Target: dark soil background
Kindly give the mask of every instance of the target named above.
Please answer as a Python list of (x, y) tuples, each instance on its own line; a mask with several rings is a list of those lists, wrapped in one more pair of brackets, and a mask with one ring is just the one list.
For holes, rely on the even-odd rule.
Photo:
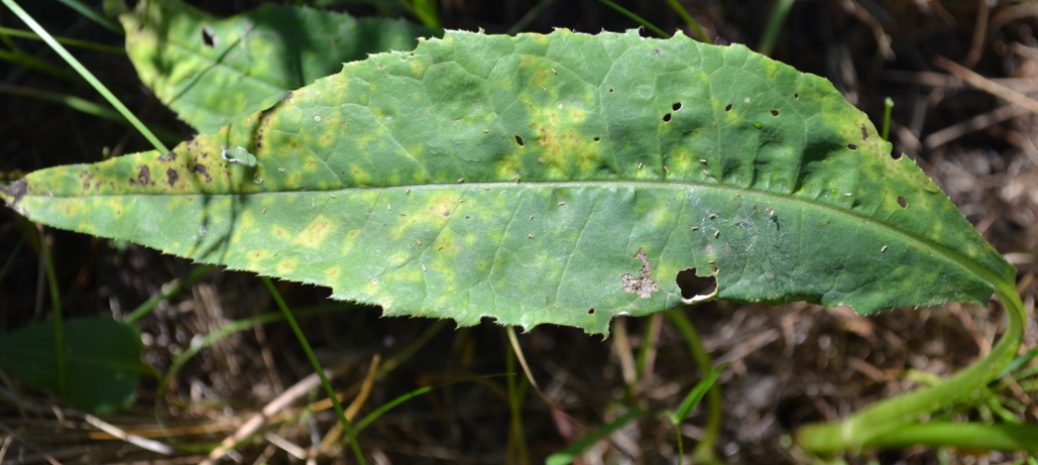
[[(1038, 124), (1027, 95), (1038, 97), (1038, 3), (1002, 0), (805, 0), (794, 3), (771, 56), (799, 69), (825, 76), (879, 125), (886, 96), (894, 100), (891, 135), (896, 150), (916, 160), (947, 193), (982, 234), (1018, 268), (1019, 289), (1033, 318), (1038, 260)], [(870, 403), (918, 385), (909, 376), (915, 369), (940, 378), (954, 372), (988, 351), (1005, 322), (997, 303), (981, 308), (952, 305), (931, 309), (900, 309), (865, 319), (844, 308), (825, 309), (803, 304), (774, 307), (717, 302), (683, 310), (701, 334), (714, 362), (733, 362), (720, 379), (724, 417), (717, 455), (728, 463), (767, 464), (808, 463), (803, 455), (789, 446), (791, 433), (804, 422), (839, 419)], [(133, 409), (103, 419), (129, 432), (184, 446), (174, 457), (155, 454), (109, 437), (48, 395), (0, 375), (0, 460), (4, 463), (198, 463), (207, 455), (189, 446), (221, 442), (281, 393), (313, 372), (287, 324), (279, 322), (234, 333), (204, 350), (180, 371), (164, 399), (156, 399), (159, 382), (146, 379)], [(380, 309), (330, 302), (327, 289), (277, 283), (293, 310), (319, 312), (299, 320), (325, 366), (341, 368), (333, 382), (350, 403), (377, 354), (382, 364), (360, 416), (418, 387), (484, 374), (521, 373), (511, 355), (505, 330), (489, 322), (469, 329), (422, 319), (380, 318)], [(548, 397), (583, 425), (600, 426), (635, 406), (651, 411), (675, 408), (701, 375), (678, 332), (664, 318), (617, 319), (608, 341), (571, 328), (540, 327), (518, 337), (535, 378)], [(49, 318), (52, 306), (39, 252), (41, 237), (51, 247), (65, 318), (124, 315), (190, 272), (195, 265), (145, 248), (34, 226), (6, 208), (0, 211), (0, 332)], [(389, 412), (361, 434), (360, 442), (373, 463), (537, 463), (582, 435), (582, 427), (527, 390), (520, 409), (525, 450), (512, 434), (507, 377), (490, 377), (435, 389)], [(32, 170), (149, 149), (147, 142), (126, 127), (18, 92), (27, 88), (64, 92), (97, 102), (103, 101), (71, 72), (67, 80), (5, 61), (0, 66), (0, 181), (11, 181)], [(263, 284), (251, 274), (215, 271), (165, 302), (141, 322), (147, 363), (164, 374), (177, 354), (202, 336), (237, 320), (277, 311)], [(591, 33), (638, 27), (630, 19), (594, 0), (440, 0), (439, 11), (444, 27), (506, 33), (539, 3), (547, 4), (523, 30), (546, 32), (558, 26)], [(283, 443), (311, 451), (336, 422), (321, 390), (311, 388), (279, 412), (262, 432), (223, 459), (237, 463), (300, 463)], [(581, 463), (661, 464), (677, 462), (676, 439), (667, 421), (649, 413), (590, 450)], [(756, 49), (776, 1), (684, 0), (684, 4), (716, 43), (744, 43)], [(125, 56), (76, 49), (75, 54), (144, 121), (188, 138), (190, 131), (144, 89)], [(53, 0), (22, 2), (53, 34), (122, 47), (122, 39)], [(914, 448), (847, 457), (851, 464), (1009, 463), (1023, 455)], [(667, 32), (686, 27), (664, 0), (618, 2)], [(221, 16), (246, 10), (260, 2), (209, 0), (193, 3)], [(1035, 395), (1018, 389), (1003, 394), (1018, 402), (1023, 421), (1038, 421)], [(17, 46), (34, 58), (66, 70), (60, 59), (40, 43), (18, 39)], [(686, 455), (703, 435), (703, 408), (682, 427)], [(645, 345), (651, 356), (648, 377), (633, 382), (631, 361)], [(313, 463), (353, 463), (351, 452), (333, 447), (319, 450), (341, 455), (316, 455)], [(386, 8), (348, 2), (354, 14), (393, 14)], [(979, 88), (994, 83), (1017, 93), (1011, 102)], [(25, 28), (7, 9), (1, 10), (0, 26)], [(962, 65), (977, 75), (944, 65), (938, 56)], [(1032, 319), (1025, 345), (1038, 342)], [(409, 353), (424, 333), (432, 339)], [(155, 406), (168, 431), (158, 430)]]

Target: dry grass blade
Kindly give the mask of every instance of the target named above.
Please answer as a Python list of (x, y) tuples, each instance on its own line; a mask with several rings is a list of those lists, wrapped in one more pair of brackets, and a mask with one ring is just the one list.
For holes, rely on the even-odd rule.
[(1038, 114), (1038, 102), (1024, 94), (984, 77), (961, 65), (941, 56), (935, 56), (934, 61), (937, 65), (954, 74), (960, 77), (973, 86), (1005, 100), (1013, 104), (1019, 105), (1034, 113)]

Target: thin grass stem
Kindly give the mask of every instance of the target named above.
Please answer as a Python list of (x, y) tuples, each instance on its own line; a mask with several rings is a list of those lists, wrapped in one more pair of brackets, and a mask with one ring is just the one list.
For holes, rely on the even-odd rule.
[(646, 20), (634, 13), (609, 0), (597, 0), (601, 3), (613, 9), (627, 18), (640, 24), (655, 34), (663, 38), (669, 38), (671, 35), (665, 32)]
[(84, 66), (58, 42), (38, 23), (13, 0), (0, 0), (10, 9), (76, 71), (85, 80), (93, 87), (121, 114), (136, 128), (141, 135), (145, 137), (152, 146), (163, 153), (168, 153), (169, 149), (113, 94)]
[(356, 437), (356, 435), (347, 418), (344, 410), (336, 395), (333, 387), (327, 378), (321, 365), (309, 344), (305, 335), (278, 291), (269, 278), (261, 276), (261, 279), (296, 336), (312, 366), (321, 379), (321, 383), (333, 405), (342, 425), (358, 463), (366, 465), (367, 463)]

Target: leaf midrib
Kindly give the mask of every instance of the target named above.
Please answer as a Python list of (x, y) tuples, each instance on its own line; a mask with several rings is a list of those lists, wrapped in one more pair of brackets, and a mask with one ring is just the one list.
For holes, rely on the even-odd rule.
[[(96, 194), (92, 197), (153, 196), (210, 196), (214, 197), (231, 196), (255, 196), (273, 194), (305, 195), (315, 193), (336, 193), (358, 191), (436, 190), (521, 188), (528, 186), (543, 188), (562, 188), (585, 187), (601, 188), (618, 187), (629, 185), (683, 190), (694, 189), (711, 189), (764, 199), (772, 199), (832, 213), (902, 238), (909, 242), (914, 242), (955, 263), (969, 272), (980, 277), (995, 289), (1005, 282), (997, 273), (982, 266), (977, 262), (937, 242), (858, 213), (816, 200), (806, 199), (787, 194), (738, 188), (724, 185), (689, 182), (663, 182), (653, 181), (624, 180), (620, 181), (538, 181), (427, 184), (369, 187), (358, 187), (318, 190), (293, 190), (246, 193), (149, 193), (127, 194)], [(83, 196), (51, 196), (49, 198), (74, 198)]]

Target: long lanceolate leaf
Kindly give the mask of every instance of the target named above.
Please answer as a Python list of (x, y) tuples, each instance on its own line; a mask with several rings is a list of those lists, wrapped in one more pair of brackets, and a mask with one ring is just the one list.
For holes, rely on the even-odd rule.
[[(612, 315), (644, 315), (704, 297), (773, 302), (804, 300), (829, 306), (847, 304), (863, 314), (899, 306), (921, 306), (953, 301), (985, 302), (997, 286), (1012, 282), (1014, 271), (979, 235), (911, 159), (894, 157), (871, 123), (824, 79), (797, 71), (740, 47), (703, 45), (680, 35), (668, 40), (644, 39), (635, 33), (586, 35), (560, 30), (548, 35), (493, 36), (460, 32), (422, 42), (414, 52), (381, 54), (345, 66), (341, 73), (296, 91), (273, 107), (160, 154), (148, 152), (93, 164), (41, 170), (4, 189), (2, 198), (32, 220), (102, 236), (126, 239), (197, 260), (332, 288), (334, 297), (381, 305), (387, 314), (450, 318), (469, 326), (485, 316), (513, 325), (564, 324), (603, 334)], [(716, 280), (717, 292), (699, 296), (679, 285), (678, 274), (687, 269)]]

